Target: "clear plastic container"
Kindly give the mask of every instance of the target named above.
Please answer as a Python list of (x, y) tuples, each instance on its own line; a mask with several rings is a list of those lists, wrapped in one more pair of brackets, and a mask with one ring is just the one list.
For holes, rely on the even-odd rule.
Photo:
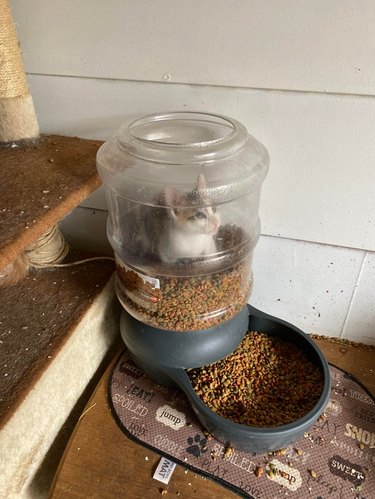
[(108, 237), (115, 253), (117, 266), (116, 292), (124, 308), (138, 320), (160, 329), (183, 331), (207, 329), (234, 317), (247, 304), (252, 288), (252, 254), (259, 237), (260, 227), (258, 212), (261, 186), (269, 168), (269, 155), (264, 146), (246, 132), (245, 127), (235, 120), (223, 116), (201, 113), (180, 112), (142, 117), (120, 129), (119, 134), (103, 144), (97, 153), (97, 167), (105, 187), (109, 210)]

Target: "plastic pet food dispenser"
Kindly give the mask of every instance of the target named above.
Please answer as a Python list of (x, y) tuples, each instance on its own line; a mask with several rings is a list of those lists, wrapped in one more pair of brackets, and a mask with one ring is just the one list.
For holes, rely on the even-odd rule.
[(181, 112), (141, 118), (122, 128), (118, 135), (101, 146), (97, 156), (98, 171), (104, 183), (109, 209), (108, 236), (116, 256), (116, 292), (124, 309), (121, 322), (121, 332), (126, 345), (139, 361), (184, 368), (196, 367), (217, 361), (229, 354), (239, 345), (248, 327), (247, 303), (252, 289), (252, 254), (260, 233), (258, 211), (261, 185), (268, 171), (269, 156), (265, 148), (238, 122), (226, 117), (200, 113)]
[[(260, 331), (263, 319), (266, 331), (278, 330), (279, 321), (273, 322), (263, 314), (247, 306), (252, 288), (252, 255), (260, 233), (258, 210), (262, 183), (269, 169), (269, 156), (265, 147), (249, 134), (243, 125), (228, 117), (204, 113), (178, 112), (143, 117), (124, 126), (117, 135), (103, 144), (97, 153), (97, 167), (105, 188), (109, 211), (107, 233), (116, 257), (116, 293), (124, 309), (121, 318), (121, 332), (123, 340), (134, 359), (152, 379), (160, 383), (177, 382), (186, 393), (204, 425), (222, 438), (226, 435), (243, 448), (247, 441), (243, 434), (244, 426), (223, 420), (223, 427), (217, 421), (217, 415), (203, 414), (202, 405), (190, 386), (184, 369), (208, 365), (230, 355), (239, 345), (253, 320)], [(327, 375), (328, 368), (321, 354), (310, 343), (309, 347)], [(264, 446), (255, 446), (253, 435), (250, 440), (253, 451), (262, 451)], [(328, 401), (326, 391), (318, 409)], [(239, 434), (233, 425), (241, 427)]]

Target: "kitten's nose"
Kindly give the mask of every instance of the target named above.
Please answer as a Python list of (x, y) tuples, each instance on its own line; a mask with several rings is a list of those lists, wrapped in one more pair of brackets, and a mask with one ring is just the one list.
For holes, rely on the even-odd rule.
[(216, 234), (218, 230), (219, 226), (219, 223), (218, 222), (214, 222), (213, 224), (212, 222), (212, 230), (213, 234)]

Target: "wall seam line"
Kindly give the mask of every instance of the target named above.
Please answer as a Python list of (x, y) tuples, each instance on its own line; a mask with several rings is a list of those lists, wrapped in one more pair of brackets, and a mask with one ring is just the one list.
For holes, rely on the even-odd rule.
[(248, 86), (213, 83), (201, 83), (185, 81), (174, 81), (167, 82), (161, 79), (140, 79), (128, 78), (117, 76), (108, 77), (108, 76), (70, 74), (42, 72), (26, 71), (27, 76), (55, 77), (99, 80), (120, 81), (134, 83), (145, 83), (171, 85), (182, 85), (202, 87), (222, 88), (244, 90), (287, 93), (299, 93), (320, 95), (327, 96), (336, 96), (360, 98), (375, 98), (375, 93), (360, 93), (344, 91), (335, 91), (289, 88), (266, 87), (256, 86)]
[(300, 243), (315, 244), (321, 246), (327, 246), (335, 248), (341, 248), (356, 251), (362, 252), (369, 253), (375, 252), (375, 247), (374, 250), (363, 247), (349, 246), (345, 245), (326, 242), (322, 242), (321, 240), (305, 239), (288, 236), (282, 236), (264, 233), (261, 232), (260, 236), (262, 237), (279, 239), (291, 241), (295, 241)]
[(342, 325), (339, 337), (342, 338), (349, 319), (350, 314), (352, 310), (354, 301), (358, 288), (360, 280), (364, 271), (364, 266), (369, 252), (365, 251), (363, 257), (360, 268), (358, 274), (356, 282), (354, 286), (347, 311), (347, 313)]

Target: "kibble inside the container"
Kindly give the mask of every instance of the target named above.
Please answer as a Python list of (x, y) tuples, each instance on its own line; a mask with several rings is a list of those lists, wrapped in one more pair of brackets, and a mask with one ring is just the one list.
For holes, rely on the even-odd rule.
[[(236, 316), (246, 305), (252, 289), (251, 251), (242, 229), (231, 225), (226, 225), (219, 229), (216, 243), (218, 251), (228, 255), (223, 262), (224, 268), (215, 268), (209, 273), (202, 275), (173, 275), (176, 270), (174, 265), (162, 265), (161, 270), (172, 274), (158, 273), (159, 262), (154, 262), (155, 272), (152, 277), (157, 279), (160, 287), (156, 289), (149, 282), (145, 282), (136, 272), (117, 266), (117, 293), (124, 307), (137, 319), (156, 328), (179, 331), (194, 331), (214, 327)], [(185, 267), (194, 269), (194, 259), (188, 260)], [(210, 271), (209, 265), (215, 264), (215, 260), (204, 263)]]
[(274, 427), (290, 423), (299, 419), (309, 412), (315, 405), (320, 397), (323, 389), (323, 374), (320, 368), (309, 360), (300, 347), (279, 337), (257, 332), (248, 332), (240, 345), (231, 355), (216, 363), (205, 367), (193, 369), (188, 372), (193, 387), (197, 394), (210, 409), (229, 420), (249, 426), (262, 427)]

